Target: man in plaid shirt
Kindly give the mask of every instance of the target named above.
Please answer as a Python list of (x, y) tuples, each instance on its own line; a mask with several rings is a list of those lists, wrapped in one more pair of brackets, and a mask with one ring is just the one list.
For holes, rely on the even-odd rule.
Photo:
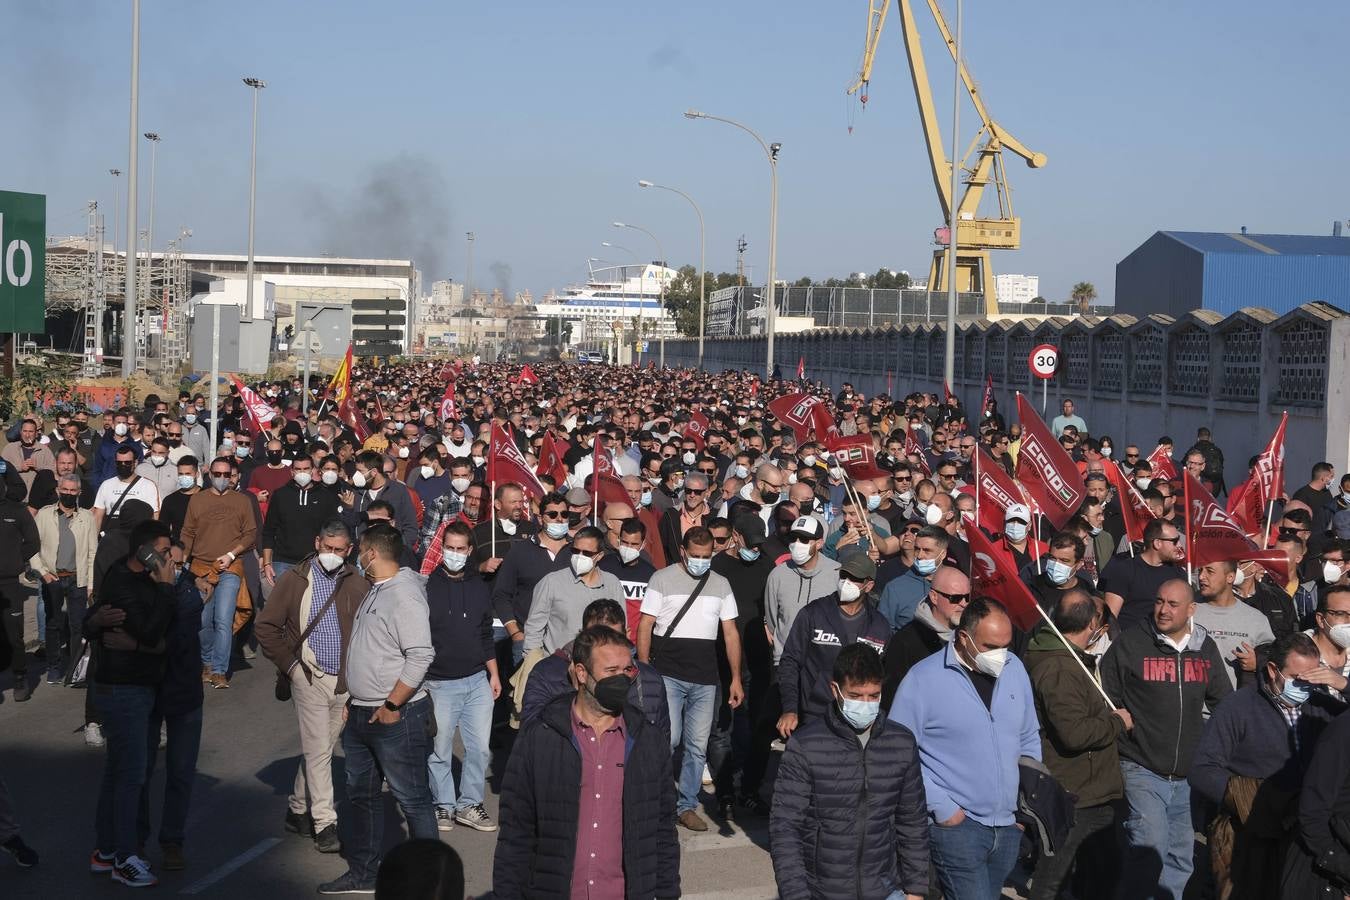
[[(458, 457), (451, 461), (449, 468), (450, 488), (440, 497), (425, 506), (419, 541), (425, 556), (431, 556), (428, 550), (444, 525), (458, 517), (464, 506), (464, 498), (472, 484), (473, 464), (468, 457)], [(439, 559), (434, 563), (439, 564)]]

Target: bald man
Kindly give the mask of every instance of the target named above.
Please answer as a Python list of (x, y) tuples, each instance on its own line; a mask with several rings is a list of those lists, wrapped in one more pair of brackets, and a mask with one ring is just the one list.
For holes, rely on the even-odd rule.
[(939, 566), (934, 575), (927, 595), (919, 601), (912, 619), (892, 636), (885, 649), (882, 660), (886, 671), (882, 697), (883, 709), (888, 709), (901, 681), (914, 665), (936, 652), (950, 642), (969, 599), (970, 585), (968, 577), (959, 569), (949, 566)]

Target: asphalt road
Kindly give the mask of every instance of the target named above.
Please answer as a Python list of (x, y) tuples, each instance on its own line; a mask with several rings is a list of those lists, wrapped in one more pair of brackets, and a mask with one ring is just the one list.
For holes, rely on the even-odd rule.
[[(236, 673), (230, 690), (206, 691), (202, 747), (187, 832), (187, 871), (169, 874), (160, 870), (158, 848), (152, 845), (147, 854), (161, 881), (155, 891), (223, 900), (288, 898), (314, 895), (316, 885), (342, 873), (346, 867), (340, 857), (316, 853), (310, 840), (286, 833), (281, 827), (290, 786), (300, 759), (297, 729), (291, 704), (277, 702), (272, 695), (274, 670), (260, 658)], [(93, 818), (104, 751), (85, 748), (82, 735), (84, 691), (39, 683), (30, 702), (13, 703), (8, 673), (0, 675), (0, 773), (16, 805), (24, 838), (42, 857), (38, 867), (21, 871), (7, 854), (0, 854), (0, 897), (9, 900), (84, 898), (124, 895), (131, 890), (88, 872), (87, 861), (94, 842)], [(691, 900), (766, 900), (777, 896), (767, 849), (767, 820), (749, 820), (744, 828), (731, 824), (696, 835), (681, 830), (683, 895)], [(442, 836), (463, 857), (470, 897), (489, 892), (495, 837), (459, 826)], [(395, 804), (386, 792), (386, 843), (395, 844), (405, 835)], [(495, 759), (486, 806), (496, 816)], [(157, 822), (163, 769), (156, 778), (152, 818)], [(335, 781), (340, 802), (343, 795), (340, 757)], [(33, 664), (30, 680), (42, 666)], [(347, 806), (339, 802), (340, 820)]]

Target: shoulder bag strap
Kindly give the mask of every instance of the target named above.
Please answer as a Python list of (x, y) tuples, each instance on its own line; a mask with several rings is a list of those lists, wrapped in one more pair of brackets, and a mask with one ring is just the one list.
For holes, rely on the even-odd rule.
[(701, 577), (686, 601), (673, 620), (662, 637), (667, 638), (672, 637), (676, 628), (683, 618), (688, 612), (705, 587), (709, 579), (710, 573)]

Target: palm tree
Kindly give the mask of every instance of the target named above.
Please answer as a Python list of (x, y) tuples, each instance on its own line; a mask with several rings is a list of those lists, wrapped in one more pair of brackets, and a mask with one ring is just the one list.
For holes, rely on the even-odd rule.
[(1080, 313), (1086, 314), (1088, 306), (1097, 298), (1097, 293), (1093, 284), (1089, 282), (1079, 282), (1072, 287), (1071, 294), (1072, 298), (1079, 306)]

